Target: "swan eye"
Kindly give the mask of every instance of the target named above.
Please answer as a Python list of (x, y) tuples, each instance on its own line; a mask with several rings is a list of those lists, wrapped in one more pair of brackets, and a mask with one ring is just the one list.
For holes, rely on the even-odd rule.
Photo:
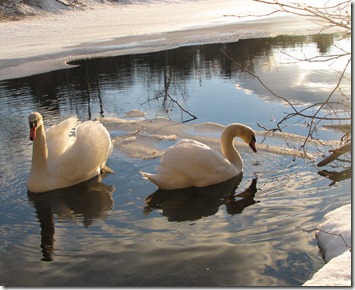
[(33, 121), (29, 121), (29, 127), (32, 128), (37, 127), (37, 120)]

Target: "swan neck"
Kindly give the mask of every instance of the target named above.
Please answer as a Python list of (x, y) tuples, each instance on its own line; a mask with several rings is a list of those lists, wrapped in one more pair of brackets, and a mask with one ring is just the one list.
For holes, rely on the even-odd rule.
[(41, 126), (37, 128), (36, 137), (36, 138), (33, 142), (32, 163), (31, 168), (31, 172), (35, 172), (37, 173), (47, 169), (47, 162), (48, 152), (46, 139), (44, 127), (42, 124)]
[(243, 167), (243, 162), (241, 157), (239, 153), (236, 149), (234, 145), (233, 141), (235, 137), (239, 137), (241, 136), (241, 132), (239, 128), (237, 127), (232, 127), (234, 128), (227, 127), (223, 132), (221, 136), (221, 148), (222, 152), (228, 161), (231, 162), (238, 171), (242, 171)]

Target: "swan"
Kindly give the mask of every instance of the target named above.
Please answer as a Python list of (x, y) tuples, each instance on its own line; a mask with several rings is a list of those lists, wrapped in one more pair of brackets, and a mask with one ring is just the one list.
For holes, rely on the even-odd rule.
[(153, 174), (141, 171), (141, 175), (155, 184), (161, 189), (167, 190), (194, 187), (203, 187), (223, 182), (243, 172), (243, 162), (239, 153), (235, 148), (233, 144), (234, 137), (239, 137), (250, 146), (253, 151), (257, 152), (255, 145), (256, 140), (254, 131), (251, 128), (239, 123), (234, 123), (229, 125), (223, 130), (220, 141), (221, 149), (223, 154), (198, 141), (187, 139), (183, 139), (179, 141), (174, 145), (165, 150), (161, 158), (156, 174)]
[[(71, 117), (49, 128), (45, 132), (42, 115), (37, 112), (33, 112), (28, 116), (30, 131), (30, 140), (33, 141), (32, 156), (32, 162), (27, 184), (28, 191), (36, 193), (50, 191), (56, 189), (65, 188), (88, 180), (100, 174), (101, 170), (108, 169), (105, 165), (108, 158), (112, 151), (113, 147), (110, 136), (106, 128), (100, 123), (96, 121), (87, 121), (80, 123), (76, 117)], [(70, 131), (75, 127), (75, 136), (69, 136)]]

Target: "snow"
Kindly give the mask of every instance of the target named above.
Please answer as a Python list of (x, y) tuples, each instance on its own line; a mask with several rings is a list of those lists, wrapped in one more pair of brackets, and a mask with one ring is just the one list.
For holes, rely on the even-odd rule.
[(334, 258), (323, 267), (316, 273), (314, 275), (311, 280), (309, 280), (302, 285), (305, 286), (351, 286), (351, 253), (349, 249), (347, 251), (340, 255)]
[(325, 215), (325, 221), (319, 225), (316, 234), (319, 246), (324, 257), (325, 262), (329, 262), (333, 258), (338, 256), (351, 248), (351, 204), (349, 204), (333, 211)]
[[(66, 63), (70, 60), (98, 56), (111, 56), (130, 53), (143, 53), (172, 48), (183, 45), (216, 42), (231, 42), (243, 38), (275, 36), (281, 34), (291, 34), (317, 33), (320, 29), (318, 25), (304, 18), (294, 16), (262, 17), (252, 17), (248, 15), (265, 15), (274, 10), (270, 5), (255, 2), (251, 0), (203, 0), (193, 1), (185, 0), (183, 1), (153, 1), (145, 4), (138, 1), (131, 4), (105, 3), (93, 3), (87, 9), (61, 10), (54, 13), (45, 13), (38, 16), (26, 17), (22, 20), (0, 22), (1, 49), (0, 54), (0, 80), (30, 75), (67, 67)], [(241, 18), (223, 15), (232, 15), (245, 16)], [(288, 25), (291, 20), (293, 25)]]
[[(251, 17), (247, 15), (265, 15), (273, 11), (270, 5), (256, 4), (251, 0), (206, 0), (190, 1), (186, 0), (176, 1), (150, 1), (146, 3), (135, 1), (124, 4), (112, 3), (105, 1), (100, 2), (86, 0), (90, 5), (84, 9), (70, 9), (57, 6), (51, 8), (50, 1), (41, 0), (44, 8), (57, 13), (46, 13), (15, 21), (0, 21), (1, 48), (0, 53), (0, 80), (21, 77), (67, 67), (69, 60), (99, 56), (111, 56), (120, 54), (149, 52), (198, 43), (229, 42), (244, 38), (275, 36), (281, 34), (308, 34), (319, 32), (319, 26), (305, 18), (299, 18), (295, 16)], [(351, 286), (351, 280), (351, 215), (351, 205), (347, 205), (325, 215), (324, 223), (319, 225), (316, 235), (321, 250), (327, 263), (303, 286)], [(24, 13), (38, 14), (38, 9), (23, 6)], [(242, 18), (223, 15), (244, 15)], [(131, 136), (134, 140), (138, 137)]]
[(319, 247), (324, 257), (326, 264), (309, 280), (304, 283), (303, 286), (351, 286), (351, 204), (345, 205), (325, 215), (324, 220), (317, 228), (316, 235)]

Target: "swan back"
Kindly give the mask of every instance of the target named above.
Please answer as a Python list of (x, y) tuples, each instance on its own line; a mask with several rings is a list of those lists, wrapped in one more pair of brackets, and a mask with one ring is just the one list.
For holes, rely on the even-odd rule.
[[(100, 173), (100, 170), (104, 167), (107, 160), (112, 151), (113, 146), (112, 145), (109, 133), (103, 125), (97, 121), (87, 121), (82, 123), (76, 128), (75, 135), (75, 139), (73, 138), (68, 140), (69, 144), (66, 151), (61, 155), (61, 159), (59, 171), (59, 174), (69, 180), (75, 180), (82, 179), (87, 180)], [(75, 160), (75, 164), (72, 164), (72, 160)]]
[(77, 117), (71, 117), (67, 119), (56, 125), (54, 125), (46, 130), (48, 153), (49, 154), (48, 158), (53, 160), (59, 157), (75, 140), (75, 137), (69, 137), (70, 131), (76, 127), (79, 123)]
[(198, 187), (203, 187), (212, 184), (218, 183), (224, 178), (228, 179), (239, 174), (236, 170), (224, 156), (219, 152), (212, 149), (208, 146), (195, 140), (187, 139), (182, 139), (172, 146), (166, 149), (157, 168), (158, 174), (152, 174), (141, 172), (143, 176), (149, 179), (161, 188), (168, 189), (173, 189), (184, 188), (193, 186)]

